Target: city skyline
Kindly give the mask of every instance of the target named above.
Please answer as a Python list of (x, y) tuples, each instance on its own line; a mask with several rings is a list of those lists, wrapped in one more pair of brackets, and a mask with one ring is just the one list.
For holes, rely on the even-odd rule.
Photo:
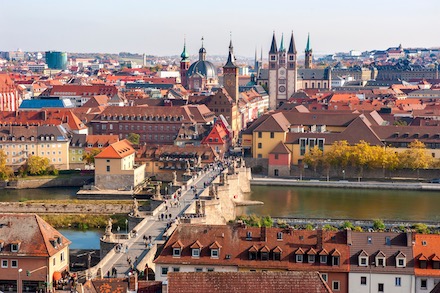
[(0, 50), (9, 51), (20, 48), (24, 51), (40, 51), (53, 50), (82, 53), (86, 52), (109, 53), (129, 52), (160, 56), (179, 55), (185, 39), (188, 53), (195, 56), (200, 48), (202, 36), (208, 55), (226, 55), (231, 33), (236, 55), (249, 57), (253, 57), (257, 48), (259, 57), (261, 49), (266, 59), (274, 30), (279, 44), (283, 32), (286, 44), (293, 30), (299, 55), (303, 54), (309, 32), (311, 37), (311, 45), (315, 55), (354, 50), (361, 51), (377, 49), (382, 50), (401, 44), (405, 47), (438, 47), (440, 43), (432, 37), (432, 28), (440, 26), (440, 20), (435, 16), (440, 7), (440, 2), (432, 0), (423, 1), (423, 7), (414, 5), (414, 1), (405, 0), (399, 2), (371, 0), (368, 6), (346, 0), (341, 0), (336, 3), (320, 0), (312, 0), (305, 3), (283, 0), (271, 3), (262, 0), (233, 2), (229, 0), (207, 6), (203, 1), (159, 1), (153, 4), (133, 0), (91, 1), (80, 0), (71, 5), (53, 0), (39, 1), (21, 0), (23, 1), (3, 1), (3, 10), (8, 11), (0, 21), (2, 44)]

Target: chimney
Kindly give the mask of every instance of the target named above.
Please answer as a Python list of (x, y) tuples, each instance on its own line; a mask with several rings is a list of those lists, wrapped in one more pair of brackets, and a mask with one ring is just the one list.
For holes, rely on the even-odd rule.
[(133, 292), (137, 292), (138, 290), (138, 284), (137, 275), (136, 273), (132, 273), (131, 276), (129, 273), (128, 282), (128, 287), (129, 291)]
[(344, 230), (346, 231), (347, 245), (350, 245), (351, 247), (352, 243), (352, 231), (353, 230), (349, 229)]
[(261, 237), (260, 241), (262, 241), (266, 242), (267, 240), (266, 231), (266, 227), (264, 226), (263, 225), (260, 229), (260, 239)]
[(407, 247), (412, 247), (414, 242), (413, 241), (412, 232), (408, 231), (407, 233), (406, 231), (407, 243)]
[(323, 233), (322, 229), (318, 229), (317, 232), (317, 244), (316, 248), (319, 250), (323, 249), (322, 248), (322, 243)]

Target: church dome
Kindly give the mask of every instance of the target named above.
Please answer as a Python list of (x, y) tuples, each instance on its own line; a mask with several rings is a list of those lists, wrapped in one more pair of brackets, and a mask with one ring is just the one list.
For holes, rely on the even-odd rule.
[(192, 76), (196, 74), (200, 74), (208, 79), (217, 79), (216, 67), (210, 62), (205, 60), (199, 60), (191, 64), (191, 65), (188, 70), (188, 76)]

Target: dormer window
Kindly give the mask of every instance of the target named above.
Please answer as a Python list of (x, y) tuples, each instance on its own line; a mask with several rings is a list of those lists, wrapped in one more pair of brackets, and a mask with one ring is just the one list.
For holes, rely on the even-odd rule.
[(332, 265), (335, 266), (339, 266), (340, 264), (340, 257), (341, 255), (338, 250), (334, 249), (336, 250), (332, 253)]
[(279, 261), (281, 260), (282, 250), (278, 245), (273, 251), (273, 260), (277, 260)]
[(203, 246), (202, 247), (201, 243), (197, 240), (194, 244), (189, 247), (192, 249), (192, 257), (196, 258), (200, 257), (200, 253)]
[(419, 259), (419, 265), (421, 269), (426, 269), (427, 267), (428, 258), (422, 254), (419, 258), (418, 261)]
[(257, 249), (254, 245), (250, 247), (248, 251), (249, 255), (249, 260), (256, 260), (257, 258), (257, 254), (258, 250)]
[(307, 256), (308, 260), (307, 258), (308, 263), (314, 263), (316, 258), (315, 255), (316, 255), (316, 251), (312, 248), (311, 247), (307, 253)]
[(181, 248), (173, 248), (173, 257), (180, 257), (181, 255)]
[(328, 255), (327, 251), (324, 249), (319, 253), (320, 259), (320, 263), (322, 264), (326, 264), (328, 261), (327, 257)]
[(375, 260), (376, 262), (376, 266), (378, 266), (385, 267), (386, 265), (386, 258), (385, 254), (381, 251), (380, 250), (376, 256)]
[(260, 257), (262, 261), (266, 261), (269, 260), (269, 255), (270, 249), (266, 246), (265, 246), (260, 249)]
[(434, 269), (438, 269), (436, 270), (440, 269), (440, 257), (436, 255), (435, 254), (432, 258), (432, 268)]
[(179, 257), (181, 256), (182, 248), (183, 250), (183, 245), (179, 239), (178, 241), (177, 241), (172, 245), (173, 253), (173, 257)]
[(211, 251), (211, 258), (215, 258), (215, 259), (219, 258), (221, 245), (216, 241), (209, 247)]
[(297, 263), (302, 263), (304, 259), (303, 257), (304, 255), (304, 251), (300, 248), (299, 247), (295, 253), (295, 259)]
[(20, 247), (20, 243), (16, 242), (18, 243), (11, 243), (11, 252), (18, 252)]
[(4, 245), (4, 241), (1, 241), (0, 239), (0, 252), (3, 251)]
[(396, 267), (398, 267), (402, 268), (406, 267), (406, 258), (405, 253), (404, 255), (401, 251), (396, 257)]
[(361, 266), (365, 267), (369, 265), (369, 260), (368, 262), (369, 257), (367, 253), (366, 253), (363, 249), (359, 255), (358, 260), (358, 265)]

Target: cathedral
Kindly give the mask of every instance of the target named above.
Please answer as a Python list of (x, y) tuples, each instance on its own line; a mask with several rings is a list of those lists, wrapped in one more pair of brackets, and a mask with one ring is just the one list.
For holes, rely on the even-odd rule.
[(267, 88), (269, 92), (269, 103), (270, 109), (276, 109), (283, 103), (289, 100), (293, 94), (302, 89), (320, 89), (327, 90), (331, 89), (331, 68), (313, 68), (313, 63), (312, 50), (310, 44), (310, 35), (308, 36), (307, 45), (305, 51), (305, 59), (304, 68), (298, 68), (297, 52), (293, 34), (292, 32), (289, 46), (287, 50), (284, 46), (284, 36), (281, 37), (280, 47), (278, 48), (275, 34), (274, 32), (269, 53), (269, 64), (268, 69), (260, 69), (258, 84), (265, 84), (264, 78), (267, 78)]
[(214, 87), (218, 86), (218, 82), (217, 69), (211, 62), (206, 60), (206, 50), (203, 45), (203, 37), (202, 39), (202, 45), (199, 51), (199, 60), (198, 60), (190, 65), (189, 55), (186, 51), (186, 42), (184, 43), (184, 47), (181, 56), (180, 69), (181, 79), (182, 85), (186, 88), (191, 90), (202, 91), (210, 91)]

